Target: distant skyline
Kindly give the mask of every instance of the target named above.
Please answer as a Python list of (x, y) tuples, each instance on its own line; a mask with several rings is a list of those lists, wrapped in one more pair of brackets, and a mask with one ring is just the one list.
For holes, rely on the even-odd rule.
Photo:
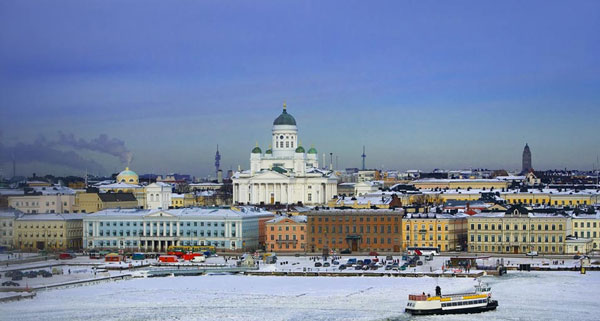
[(320, 162), (324, 153), (338, 155), (339, 168), (361, 167), (362, 146), (366, 145), (367, 167), (393, 169), (455, 169), (478, 168), (520, 170), (524, 143), (531, 147), (533, 169), (592, 169), (600, 152), (600, 33), (600, 1), (517, 1), (489, 2), (475, 1), (385, 1), (374, 3), (355, 1), (252, 2), (138, 1), (58, 1), (1, 1), (0, 6), (0, 176), (12, 176), (12, 158), (16, 159), (18, 175), (99, 173), (107, 175), (122, 170), (129, 162), (136, 173), (186, 173), (198, 176), (214, 175), (214, 157), (218, 143), (222, 170), (248, 168), (250, 153), (257, 140), (264, 152), (270, 140), (272, 122), (280, 113), (284, 100), (297, 122), (302, 145), (318, 149)]

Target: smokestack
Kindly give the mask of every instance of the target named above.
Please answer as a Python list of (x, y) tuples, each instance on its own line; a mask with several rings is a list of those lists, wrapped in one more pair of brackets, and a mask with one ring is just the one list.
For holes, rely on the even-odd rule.
[(330, 162), (329, 169), (332, 170), (333, 170), (333, 153), (330, 152)]

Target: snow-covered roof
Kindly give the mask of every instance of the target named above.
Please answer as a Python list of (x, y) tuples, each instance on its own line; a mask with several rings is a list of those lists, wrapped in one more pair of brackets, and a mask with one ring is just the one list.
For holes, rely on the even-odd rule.
[(277, 223), (287, 218), (297, 223), (306, 223), (307, 221), (307, 216), (303, 215), (290, 216), (284, 215), (279, 215), (274, 218), (274, 219), (267, 221), (267, 223)]
[(95, 219), (107, 217), (126, 219), (133, 218), (141, 218), (149, 216), (158, 215), (161, 213), (165, 216), (172, 216), (182, 218), (210, 218), (215, 219), (261, 217), (272, 216), (272, 213), (259, 208), (249, 207), (239, 207), (240, 210), (236, 210), (229, 208), (208, 208), (194, 207), (192, 208), (168, 209), (167, 210), (153, 209), (108, 209), (89, 214), (86, 215), (86, 218)]
[(414, 219), (431, 218), (446, 219), (450, 219), (467, 218), (468, 216), (467, 214), (461, 213), (452, 214), (444, 213), (437, 213), (429, 212), (427, 213), (407, 213), (405, 217), (407, 219)]
[(20, 211), (15, 209), (9, 208), (7, 209), (0, 210), (0, 218), (16, 218), (24, 214)]
[(75, 213), (71, 214), (46, 213), (42, 214), (24, 214), (15, 220), (22, 221), (43, 221), (56, 220), (60, 221), (73, 220), (80, 220), (84, 218), (85, 214), (79, 214)]
[(57, 185), (52, 185), (54, 186), (36, 187), (32, 187), (33, 191), (34, 191), (43, 195), (55, 195), (59, 194), (68, 195), (74, 195), (76, 192), (72, 189), (68, 187)]
[(101, 185), (97, 186), (98, 188), (103, 189), (132, 189), (141, 188), (141, 185), (122, 183), (124, 182), (118, 182), (120, 183), (116, 183)]
[(0, 189), (0, 195), (5, 196), (11, 196), (24, 195), (24, 191), (21, 189)]

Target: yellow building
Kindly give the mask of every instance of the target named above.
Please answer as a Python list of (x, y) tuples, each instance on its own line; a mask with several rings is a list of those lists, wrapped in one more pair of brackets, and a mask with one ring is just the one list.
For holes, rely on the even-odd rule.
[(13, 241), (15, 248), (22, 250), (39, 250), (60, 251), (69, 249), (72, 250), (77, 250), (82, 248), (82, 241), (83, 235), (82, 222), (83, 216), (80, 214), (37, 214), (33, 215), (23, 215), (15, 220), (13, 234)]
[(116, 182), (119, 183), (125, 183), (135, 185), (139, 184), (139, 176), (134, 172), (129, 169), (129, 167), (126, 167), (124, 171), (120, 172), (117, 176)]
[(475, 253), (500, 253), (523, 254), (534, 250), (540, 254), (564, 254), (566, 237), (570, 234), (570, 217), (558, 214), (530, 213), (525, 207), (516, 205), (510, 208), (504, 213), (479, 213), (468, 218), (468, 251)]
[(407, 214), (402, 220), (403, 241), (402, 246), (404, 250), (410, 247), (436, 247), (441, 251), (445, 252), (450, 251), (460, 251), (466, 246), (467, 230), (467, 218), (463, 215), (455, 215), (431, 213), (416, 213), (412, 214)]
[(596, 214), (577, 214), (573, 216), (571, 221), (572, 225), (572, 235), (579, 238), (585, 238), (593, 240), (591, 246), (593, 250), (598, 251), (600, 248), (600, 215)]
[(191, 207), (196, 206), (196, 198), (194, 194), (192, 193), (173, 193), (171, 197), (171, 207), (176, 208)]
[(132, 193), (108, 193), (86, 192), (84, 193), (77, 193), (75, 200), (75, 211), (81, 213), (91, 213), (110, 208), (138, 208), (138, 201)]
[(491, 190), (489, 189), (499, 190), (508, 188), (510, 182), (496, 179), (420, 179), (411, 182), (418, 190), (425, 189), (482, 189)]
[(5, 209), (0, 211), (0, 245), (9, 248), (13, 248), (13, 244), (14, 240), (13, 233), (15, 220), (24, 214), (20, 211), (12, 209)]

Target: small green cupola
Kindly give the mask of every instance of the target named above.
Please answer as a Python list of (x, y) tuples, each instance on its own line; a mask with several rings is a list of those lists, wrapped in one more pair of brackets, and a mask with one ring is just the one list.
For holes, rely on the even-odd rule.
[(258, 143), (256, 143), (256, 146), (252, 149), (252, 153), (255, 154), (261, 154), (262, 152), (262, 151), (258, 145)]
[(308, 154), (316, 154), (314, 155), (318, 154), (317, 150), (313, 147), (315, 146), (311, 146), (311, 147), (308, 152)]
[(272, 154), (272, 147), (273, 146), (269, 145), (269, 149), (266, 150), (265, 154)]
[(298, 146), (295, 151), (297, 153), (305, 153), (305, 149), (301, 146)]

